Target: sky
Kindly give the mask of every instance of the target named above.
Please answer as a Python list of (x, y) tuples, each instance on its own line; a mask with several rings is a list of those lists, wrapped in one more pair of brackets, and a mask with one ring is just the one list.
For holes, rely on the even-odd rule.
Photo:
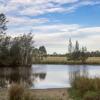
[(86, 46), (89, 52), (90, 51), (100, 50), (100, 0), (0, 0), (0, 13), (4, 13), (7, 17), (8, 21), (9, 21), (7, 25), (8, 27), (7, 34), (11, 35), (12, 36), (16, 36), (24, 33), (26, 34), (30, 32), (31, 31), (34, 36), (35, 44), (36, 47), (43, 45), (45, 46), (48, 52), (48, 53), (53, 54), (51, 53), (56, 52), (60, 54), (66, 53), (68, 48), (68, 42), (69, 38), (71, 38), (73, 42), (73, 46), (74, 45), (76, 40), (78, 40), (80, 44), (80, 48), (82, 46)]

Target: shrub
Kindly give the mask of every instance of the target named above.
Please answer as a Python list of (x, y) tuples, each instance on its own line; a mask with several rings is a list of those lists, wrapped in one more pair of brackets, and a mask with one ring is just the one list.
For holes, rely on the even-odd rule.
[(81, 77), (75, 77), (73, 81), (72, 82), (72, 88), (70, 89), (71, 93), (70, 91), (71, 97), (76, 98), (78, 97), (79, 98), (81, 99), (76, 99), (74, 100), (81, 100), (83, 99), (84, 100), (100, 100), (100, 95), (99, 97), (100, 91), (100, 78), (93, 78), (95, 79), (91, 78), (85, 77), (79, 76)]
[(99, 78), (95, 78), (93, 83), (93, 87), (95, 91), (100, 91), (100, 79)]
[(93, 89), (92, 80), (84, 77), (78, 77), (73, 81), (72, 85), (72, 89), (73, 88), (79, 91), (79, 95), (81, 95), (82, 96), (86, 91), (91, 90)]
[(27, 91), (28, 92), (25, 91), (24, 93), (23, 100), (37, 100), (35, 96), (35, 94), (34, 96), (31, 92)]
[(14, 84), (10, 87), (9, 92), (9, 100), (22, 100), (24, 92), (24, 88), (20, 85), (16, 84)]
[(87, 92), (86, 92), (83, 98), (83, 100), (100, 100), (100, 94), (99, 96), (100, 93), (99, 92), (89, 91)]

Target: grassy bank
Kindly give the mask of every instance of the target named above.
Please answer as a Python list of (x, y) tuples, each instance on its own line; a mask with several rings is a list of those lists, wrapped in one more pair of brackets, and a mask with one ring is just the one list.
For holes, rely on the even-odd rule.
[(100, 78), (95, 78), (95, 79), (84, 77), (77, 77), (77, 79), (76, 77), (74, 81), (73, 79), (71, 90), (70, 88), (69, 91), (71, 98), (73, 98), (73, 100), (100, 100)]
[(13, 86), (9, 89), (8, 90), (6, 89), (0, 90), (0, 100), (69, 100), (69, 97), (66, 89), (49, 89), (43, 90), (39, 89), (41, 90), (37, 89), (39, 90), (34, 90), (26, 89), (19, 85), (15, 85)]
[(100, 57), (89, 57), (85, 63), (83, 63), (80, 61), (69, 61), (68, 62), (67, 57), (63, 56), (48, 56), (45, 58), (43, 58), (43, 60), (39, 62), (33, 62), (36, 64), (71, 64), (69, 65), (74, 64), (75, 64), (82, 65), (80, 64), (93, 65), (99, 65), (100, 63)]

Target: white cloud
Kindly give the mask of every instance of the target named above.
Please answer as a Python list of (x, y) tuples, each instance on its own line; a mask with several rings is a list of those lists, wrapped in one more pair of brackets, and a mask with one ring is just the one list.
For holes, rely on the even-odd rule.
[[(39, 45), (43, 44), (44, 45), (48, 48), (49, 48), (48, 51), (52, 53), (53, 52), (57, 50), (59, 54), (61, 50), (62, 51), (64, 52), (62, 53), (66, 53), (67, 52), (68, 40), (71, 36), (72, 38), (72, 39), (75, 43), (75, 40), (79, 40), (81, 46), (87, 46), (88, 50), (96, 50), (98, 49), (99, 51), (100, 47), (100, 46), (98, 46), (100, 42), (100, 34), (97, 33), (100, 33), (100, 27), (84, 27), (77, 25), (72, 24), (72, 25), (65, 25), (61, 24), (63, 25), (57, 25), (51, 26), (53, 25), (46, 26), (46, 32), (44, 33), (45, 30), (41, 30), (43, 29), (43, 26), (40, 27), (40, 25), (38, 28), (40, 31), (41, 32), (35, 35), (36, 44)], [(54, 32), (50, 32), (50, 30), (54, 29), (55, 27), (55, 30), (58, 30)], [(73, 26), (73, 28), (74, 29), (70, 30), (72, 27)], [(60, 30), (65, 30), (63, 31)]]
[[(49, 52), (57, 51), (59, 52), (61, 51), (66, 52), (67, 50), (67, 42), (69, 37), (72, 37), (74, 41), (77, 39), (80, 41), (81, 45), (87, 45), (89, 49), (90, 50), (98, 48), (99, 49), (100, 37), (99, 32), (100, 34), (100, 27), (82, 27), (81, 25), (75, 24), (54, 24), (47, 23), (50, 22), (49, 19), (43, 18), (36, 18), (37, 15), (38, 16), (43, 14), (52, 13), (63, 13), (61, 12), (68, 13), (73, 12), (80, 7), (85, 6), (91, 5), (92, 6), (98, 4), (100, 4), (100, 0), (0, 0), (0, 13), (3, 12), (8, 15), (7, 16), (9, 21), (8, 28), (8, 33), (13, 36), (17, 36), (16, 35), (29, 32), (31, 30), (33, 30), (33, 34), (35, 34), (36, 45), (37, 44), (41, 45), (43, 44), (47, 46)], [(29, 16), (27, 17), (23, 16), (25, 15)], [(33, 18), (34, 16), (35, 16), (35, 18)], [(63, 5), (64, 3), (64, 7)]]
[[(88, 50), (95, 50), (100, 49), (99, 42), (100, 44), (100, 27), (84, 27), (77, 24), (59, 24), (55, 25), (57, 24), (45, 25), (47, 24), (43, 25), (44, 24), (40, 25), (36, 25), (32, 27), (33, 30), (34, 38), (36, 42), (34, 43), (38, 46), (43, 45), (45, 45), (49, 53), (53, 53), (55, 51), (59, 53), (65, 53), (67, 52), (68, 40), (71, 37), (75, 44), (75, 40), (79, 40), (81, 46), (87, 46)], [(13, 36), (15, 36), (19, 34), (28, 33), (30, 31), (28, 26), (28, 28), (26, 27), (22, 27), (24, 28), (15, 29), (11, 30), (11, 28), (8, 33)]]
[(91, 33), (95, 33), (93, 34), (97, 33), (100, 33), (100, 27), (88, 27), (84, 28), (78, 30), (81, 34), (81, 32), (84, 33), (88, 33), (86, 32)]
[(36, 24), (40, 24), (49, 22), (49, 20), (45, 18), (35, 18), (21, 17), (16, 17), (8, 16), (7, 18), (9, 22), (8, 25), (13, 27), (14, 26), (19, 26), (23, 27), (27, 26), (31, 26), (31, 27)]
[[(5, 3), (0, 4), (0, 11), (3, 12), (5, 11), (5, 13), (10, 14), (14, 13), (15, 11), (17, 15), (29, 15), (31, 16), (44, 14), (48, 13), (59, 12), (57, 13), (66, 12), (68, 13), (76, 10), (74, 9), (78, 9), (77, 8), (82, 6), (93, 5), (100, 4), (100, 1), (99, 0), (93, 1), (95, 0), (81, 0), (83, 1), (77, 0), (8, 0), (10, 1), (6, 0), (2, 1)], [(61, 6), (64, 4), (70, 4), (69, 6), (65, 5), (67, 6)]]

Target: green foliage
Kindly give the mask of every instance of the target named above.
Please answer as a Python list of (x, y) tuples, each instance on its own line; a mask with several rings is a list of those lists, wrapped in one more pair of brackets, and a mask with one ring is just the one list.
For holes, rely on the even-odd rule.
[(78, 52), (81, 51), (79, 49), (79, 45), (78, 41), (76, 41), (75, 48), (76, 49), (73, 51)]
[[(95, 78), (95, 79), (84, 77), (76, 77), (72, 82), (72, 87), (70, 91), (70, 95), (76, 100), (99, 100), (100, 98), (99, 93), (100, 95), (100, 78)], [(99, 99), (96, 99), (97, 98)]]
[(31, 34), (29, 33), (30, 34), (20, 36), (18, 37), (12, 38), (7, 36), (3, 37), (3, 39), (0, 43), (0, 65), (30, 65), (32, 64), (33, 50), (34, 49), (33, 42), (33, 38)]
[(68, 52), (71, 54), (73, 50), (73, 47), (72, 42), (70, 37), (69, 41), (68, 50)]
[(68, 48), (69, 54), (67, 54), (67, 57), (70, 62), (70, 60), (77, 61), (82, 61), (80, 62), (85, 63), (87, 58), (88, 58), (87, 54), (86, 51), (87, 53), (87, 48), (86, 47), (82, 47), (82, 49), (80, 49), (79, 44), (79, 42), (77, 40), (74, 48), (72, 45), (71, 39), (69, 40), (69, 44)]
[(0, 16), (0, 37), (5, 34), (5, 32), (7, 29), (6, 23), (8, 22), (5, 15), (1, 13)]
[(43, 61), (43, 59), (47, 57), (47, 52), (45, 47), (44, 46), (40, 46), (38, 50), (38, 48), (34, 48), (33, 51), (33, 63), (41, 63), (39, 62)]
[(33, 63), (39, 63), (41, 59), (40, 58), (40, 53), (38, 48), (34, 48), (33, 51)]
[(12, 44), (10, 50), (10, 55), (12, 59), (12, 64), (25, 65), (31, 65), (32, 63), (33, 52), (34, 46), (33, 45), (34, 41), (33, 43), (33, 38), (30, 32), (29, 34), (20, 36), (19, 37), (15, 37), (12, 42)]
[(42, 46), (38, 49), (35, 48), (34, 45), (33, 37), (31, 33), (27, 34), (22, 34), (24, 35), (18, 36), (13, 38), (6, 35), (5, 32), (7, 30), (6, 23), (8, 22), (5, 15), (4, 14), (0, 14), (0, 66), (5, 66), (16, 65), (20, 66), (18, 65), (22, 66), (21, 65), (25, 66), (24, 65), (26, 66), (29, 65), (29, 66), (33, 63), (33, 59), (34, 57), (34, 61), (37, 62), (38, 60), (38, 63), (41, 59), (42, 58), (47, 54), (46, 50), (44, 46)]
[(39, 49), (40, 52), (44, 55), (48, 54), (47, 53), (46, 48), (44, 46), (40, 46)]
[(46, 58), (47, 53), (46, 48), (44, 46), (40, 46), (39, 49), (40, 58), (42, 61), (45, 56)]
[(13, 38), (6, 35), (5, 33), (6, 33), (5, 31), (7, 30), (6, 23), (8, 22), (5, 15), (4, 14), (0, 14), (0, 66), (4, 66), (17, 65), (31, 65), (32, 63), (33, 54), (34, 52), (33, 53), (34, 48), (34, 44), (33, 37), (31, 33), (22, 35), (23, 36), (18, 36)]
[(100, 92), (91, 91), (87, 91), (84, 96), (83, 99), (84, 100), (100, 100)]

